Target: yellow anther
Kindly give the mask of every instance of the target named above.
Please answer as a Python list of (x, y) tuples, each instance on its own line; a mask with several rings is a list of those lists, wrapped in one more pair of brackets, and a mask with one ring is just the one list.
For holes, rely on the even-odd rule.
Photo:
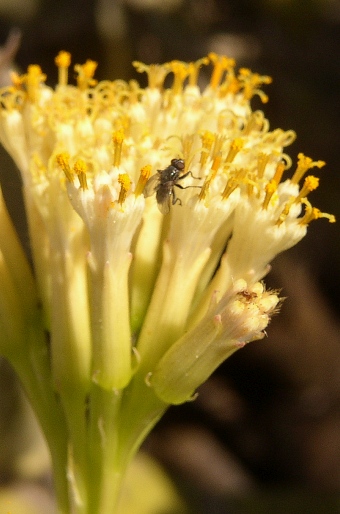
[(148, 79), (148, 84), (149, 88), (154, 89), (156, 88), (160, 90), (163, 86), (165, 77), (171, 70), (169, 63), (167, 63), (160, 65), (156, 64), (148, 65), (138, 61), (135, 61), (131, 64), (136, 68), (137, 72), (142, 73), (144, 72), (147, 73)]
[(131, 181), (129, 176), (125, 173), (121, 174), (119, 174), (118, 178), (118, 182), (121, 186), (120, 192), (119, 195), (118, 202), (121, 206), (124, 203), (128, 192), (131, 186)]
[(231, 58), (225, 56), (221, 56), (211, 51), (208, 55), (210, 61), (214, 64), (214, 68), (211, 76), (210, 85), (211, 88), (216, 89), (220, 85), (224, 72), (229, 70), (235, 66), (235, 60)]
[(226, 158), (226, 163), (231, 163), (239, 152), (243, 147), (244, 145), (244, 141), (242, 140), (243, 139), (237, 138), (231, 142), (228, 154)]
[(58, 68), (58, 81), (59, 85), (64, 86), (62, 85), (67, 85), (68, 81), (68, 69), (70, 65), (71, 61), (71, 54), (68, 52), (64, 51), (60, 51), (58, 55), (57, 55), (55, 59), (55, 63)]
[(70, 157), (68, 153), (67, 152), (63, 152), (57, 155), (56, 156), (56, 160), (58, 164), (61, 168), (65, 174), (66, 177), (69, 182), (73, 183), (74, 179), (74, 173), (71, 169), (69, 163)]
[(298, 156), (298, 161), (297, 168), (291, 180), (293, 184), (294, 183), (297, 184), (305, 174), (307, 171), (313, 167), (317, 167), (320, 168), (324, 166), (326, 162), (319, 160), (321, 161), (312, 161), (312, 159), (308, 157), (306, 157), (303, 153), (299, 153)]
[(295, 200), (295, 204), (302, 200), (301, 199), (306, 197), (309, 193), (317, 188), (319, 184), (319, 178), (312, 175), (308, 175), (305, 179), (303, 186), (300, 191), (299, 195), (298, 195)]
[(262, 207), (265, 211), (267, 209), (270, 201), (273, 195), (277, 190), (277, 183), (273, 178), (265, 187), (265, 198), (262, 205)]
[(143, 191), (146, 184), (150, 176), (152, 167), (151, 165), (146, 165), (141, 169), (140, 174), (135, 190), (135, 195), (136, 197), (140, 195)]
[(88, 189), (86, 175), (87, 167), (86, 163), (82, 160), (78, 159), (74, 164), (73, 168), (75, 173), (77, 174), (79, 180), (80, 186), (83, 190)]
[(205, 57), (194, 62), (190, 62), (188, 66), (189, 85), (192, 86), (196, 86), (198, 81), (198, 78), (199, 70), (202, 65), (207, 65), (209, 62), (209, 58)]
[(204, 201), (206, 199), (211, 182), (212, 178), (207, 176), (202, 187), (199, 194), (199, 199), (200, 201)]
[(123, 142), (125, 137), (123, 129), (119, 129), (113, 133), (112, 141), (113, 141), (114, 148), (114, 152), (113, 165), (115, 166), (119, 166), (121, 161), (121, 155)]
[(305, 213), (304, 215), (300, 220), (299, 224), (303, 225), (307, 225), (312, 221), (316, 219), (324, 218), (328, 219), (330, 223), (332, 223), (336, 222), (336, 220), (335, 216), (330, 214), (321, 212), (320, 210), (312, 206), (306, 198), (301, 200), (306, 206)]
[(97, 67), (97, 62), (91, 60), (87, 60), (84, 65), (76, 64), (73, 69), (77, 72), (77, 84), (79, 89), (83, 91), (90, 87), (94, 86), (97, 82), (93, 77)]
[(170, 68), (174, 75), (174, 82), (172, 87), (172, 91), (174, 94), (178, 94), (182, 93), (184, 80), (187, 78), (188, 74), (188, 64), (184, 62), (174, 60), (169, 63)]

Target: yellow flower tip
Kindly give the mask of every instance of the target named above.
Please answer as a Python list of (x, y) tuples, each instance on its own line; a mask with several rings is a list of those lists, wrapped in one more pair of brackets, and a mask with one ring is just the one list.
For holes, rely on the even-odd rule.
[(219, 168), (220, 168), (221, 162), (222, 157), (221, 154), (219, 154), (215, 156), (211, 167), (211, 172), (213, 177), (215, 177)]
[(200, 162), (201, 166), (204, 166), (209, 156), (214, 143), (216, 138), (214, 134), (212, 132), (208, 131), (204, 131), (204, 132), (200, 134), (200, 135), (202, 142), (202, 148), (200, 158)]
[(69, 52), (65, 51), (60, 51), (58, 55), (55, 58), (55, 63), (58, 68), (67, 68), (70, 66), (71, 60), (71, 55)]
[(35, 102), (38, 90), (42, 83), (44, 83), (46, 79), (46, 75), (42, 73), (42, 71), (39, 65), (29, 65), (27, 70), (27, 74), (23, 75), (20, 80), (26, 85), (28, 98), (31, 102)]
[(309, 157), (305, 156), (303, 153), (299, 153), (298, 156), (298, 162), (296, 170), (291, 180), (293, 184), (297, 184), (302, 178), (308, 170), (314, 167), (318, 167), (319, 168), (323, 167), (326, 163), (325, 162), (320, 160), (318, 161), (314, 161)]
[(268, 103), (268, 96), (259, 88), (264, 84), (269, 84), (272, 82), (272, 78), (265, 75), (261, 75), (257, 73), (253, 73), (247, 68), (241, 68), (239, 71), (238, 79), (243, 90), (243, 95), (246, 100), (250, 100), (253, 96), (258, 95), (263, 103)]
[(286, 164), (282, 161), (280, 161), (277, 165), (275, 173), (273, 179), (276, 183), (277, 184), (279, 184), (281, 180), (283, 173), (286, 168)]
[(68, 81), (68, 69), (70, 65), (71, 61), (71, 55), (69, 52), (65, 51), (60, 51), (58, 55), (57, 55), (55, 59), (55, 63), (58, 68), (58, 75), (59, 73), (58, 81), (59, 85), (66, 85)]
[(114, 152), (113, 163), (114, 166), (118, 166), (120, 165), (121, 157), (122, 146), (125, 138), (124, 130), (121, 128), (113, 133), (112, 139), (114, 148)]
[(78, 177), (80, 185), (80, 186), (83, 190), (88, 189), (87, 181), (86, 177), (87, 167), (86, 163), (81, 159), (78, 159), (74, 164), (73, 168), (75, 173)]
[(23, 77), (19, 75), (16, 71), (11, 71), (10, 74), (10, 78), (13, 88), (17, 90), (22, 89), (23, 81)]
[(119, 174), (118, 179), (118, 183), (119, 183), (121, 187), (119, 195), (118, 202), (121, 206), (123, 205), (127, 196), (127, 194), (131, 186), (131, 181), (129, 176), (125, 173), (121, 174)]
[(63, 171), (64, 172), (66, 177), (69, 182), (73, 183), (74, 179), (74, 173), (71, 169), (69, 163), (70, 157), (68, 153), (64, 152), (57, 155), (56, 154), (56, 159), (57, 163)]
[(304, 198), (300, 201), (305, 204), (305, 212), (304, 216), (300, 219), (300, 225), (308, 225), (311, 221), (322, 218), (326, 218), (331, 223), (335, 223), (336, 219), (334, 215), (328, 213), (324, 213), (319, 210), (318, 208), (312, 207), (312, 206), (309, 201), (305, 198)]
[(277, 190), (277, 182), (273, 179), (266, 185), (265, 190), (265, 196), (262, 207), (265, 211), (267, 209), (270, 201), (273, 195)]
[(228, 198), (235, 189), (239, 186), (239, 182), (238, 181), (235, 177), (231, 177), (227, 182), (225, 188), (222, 193), (222, 198), (223, 200), (227, 200)]
[(163, 87), (165, 76), (171, 71), (169, 63), (161, 64), (162, 65), (156, 64), (148, 65), (138, 61), (134, 61), (132, 64), (135, 68), (137, 72), (142, 73), (146, 73), (148, 77), (148, 85), (150, 89), (160, 89)]
[(231, 142), (228, 154), (226, 159), (226, 163), (231, 163), (239, 152), (243, 147), (244, 146), (244, 142), (241, 138), (237, 138)]
[(188, 65), (188, 69), (189, 83), (190, 86), (196, 86), (198, 81), (198, 79), (199, 71), (202, 65), (207, 65), (209, 62), (209, 58), (205, 57), (194, 62), (190, 62)]
[(212, 178), (211, 176), (210, 176), (205, 179), (204, 183), (201, 188), (198, 198), (199, 198), (199, 201), (204, 201), (206, 198), (208, 193)]
[(189, 73), (188, 64), (184, 62), (175, 60), (169, 63), (169, 66), (174, 75), (174, 82), (172, 88), (172, 92), (175, 94), (179, 94), (182, 92), (183, 88), (183, 84)]
[(235, 60), (226, 56), (220, 55), (213, 52), (208, 53), (208, 57), (213, 64), (214, 68), (211, 76), (210, 85), (211, 89), (216, 89), (220, 85), (224, 72), (232, 69), (235, 65)]
[(135, 189), (135, 193), (134, 193), (136, 197), (140, 196), (143, 192), (145, 186), (150, 176), (152, 167), (151, 165), (146, 165), (141, 169), (139, 178)]
[(97, 67), (98, 66), (97, 62), (91, 60), (87, 60), (84, 65), (76, 64), (73, 69), (77, 72), (77, 84), (80, 90), (84, 90), (95, 85), (97, 82), (93, 77)]
[(316, 189), (319, 185), (319, 178), (312, 175), (310, 175), (305, 178), (304, 184), (295, 200), (295, 204), (302, 200), (301, 199), (306, 197), (310, 192)]

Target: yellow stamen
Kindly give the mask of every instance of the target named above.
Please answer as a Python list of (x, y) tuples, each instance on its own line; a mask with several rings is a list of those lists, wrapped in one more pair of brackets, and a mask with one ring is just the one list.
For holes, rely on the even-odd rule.
[(232, 192), (238, 187), (243, 180), (246, 174), (246, 170), (242, 168), (238, 170), (236, 174), (230, 177), (223, 192), (222, 193), (222, 199), (225, 200), (229, 197)]
[(125, 135), (123, 129), (119, 129), (113, 133), (112, 141), (113, 141), (114, 148), (114, 152), (113, 165), (115, 166), (119, 166), (121, 161), (121, 157), (122, 147), (124, 141)]
[(82, 160), (78, 159), (74, 164), (73, 168), (75, 173), (77, 174), (79, 180), (80, 186), (83, 190), (88, 189), (86, 175), (87, 167), (86, 163)]
[(166, 63), (161, 65), (156, 64), (148, 65), (138, 61), (134, 61), (132, 64), (136, 69), (137, 72), (142, 73), (144, 72), (147, 73), (148, 79), (148, 85), (150, 89), (162, 89), (166, 75), (171, 71), (170, 64)]
[(269, 154), (261, 153), (258, 154), (257, 172), (258, 178), (258, 179), (262, 179), (264, 175), (265, 169), (268, 163), (270, 156)]
[(66, 177), (69, 182), (73, 183), (74, 179), (74, 173), (71, 169), (69, 163), (70, 157), (68, 153), (67, 152), (63, 152), (57, 155), (56, 156), (56, 160), (58, 164), (61, 168), (65, 174)]
[(135, 193), (134, 193), (136, 197), (142, 194), (143, 191), (147, 181), (149, 179), (151, 172), (152, 166), (150, 165), (146, 165), (141, 169), (139, 178), (135, 189)]
[(303, 199), (302, 201), (306, 206), (305, 214), (304, 215), (300, 220), (300, 224), (303, 225), (307, 225), (312, 221), (316, 219), (324, 218), (328, 219), (330, 223), (332, 223), (336, 222), (336, 220), (335, 216), (330, 214), (321, 212), (320, 210), (314, 207), (313, 207), (307, 199)]
[(268, 97), (260, 88), (264, 84), (270, 84), (272, 81), (271, 77), (259, 75), (258, 73), (253, 73), (247, 68), (242, 68), (239, 70), (239, 74), (238, 78), (241, 84), (243, 89), (243, 93), (246, 100), (250, 100), (253, 96), (257, 94), (260, 98), (263, 103), (265, 103), (268, 101)]
[(242, 149), (244, 145), (244, 141), (240, 138), (237, 138), (231, 142), (228, 154), (226, 158), (226, 163), (231, 163), (239, 152)]
[(262, 207), (265, 211), (267, 209), (270, 201), (273, 195), (277, 190), (277, 184), (276, 180), (272, 179), (265, 187), (265, 194), (266, 192), (265, 198), (262, 205)]
[(297, 184), (308, 170), (313, 167), (317, 167), (320, 168), (324, 166), (326, 162), (319, 160), (321, 161), (312, 161), (312, 159), (308, 157), (306, 157), (303, 153), (299, 153), (298, 156), (298, 161), (297, 168), (291, 180), (293, 184)]
[(210, 178), (213, 179), (214, 179), (216, 175), (221, 163), (221, 155), (219, 154), (220, 155), (216, 155), (213, 161), (211, 168)]
[(222, 79), (223, 73), (227, 71), (235, 66), (235, 60), (231, 58), (225, 56), (221, 56), (211, 51), (208, 55), (210, 61), (214, 64), (214, 68), (211, 76), (210, 85), (211, 89), (216, 89), (219, 85)]
[(184, 80), (187, 78), (188, 74), (188, 64), (183, 62), (174, 60), (170, 62), (170, 68), (174, 75), (174, 82), (172, 87), (172, 91), (174, 94), (178, 94), (182, 93)]
[(304, 184), (300, 191), (299, 195), (298, 195), (295, 200), (295, 204), (302, 200), (301, 199), (306, 197), (309, 193), (317, 188), (319, 184), (319, 178), (312, 175), (310, 175), (305, 178)]
[(46, 75), (42, 73), (42, 71), (39, 65), (29, 65), (28, 67), (27, 74), (22, 77), (22, 82), (26, 84), (28, 97), (31, 102), (35, 102), (36, 100), (38, 90), (41, 84), (45, 82), (46, 78)]
[(277, 165), (275, 173), (273, 179), (276, 183), (277, 184), (279, 184), (281, 180), (283, 173), (286, 167), (285, 163), (281, 161), (277, 164)]
[(295, 201), (295, 197), (292, 197), (285, 205), (279, 217), (276, 222), (276, 225), (280, 226), (285, 220), (287, 217), (289, 213), (290, 209), (292, 205)]
[(206, 131), (199, 137), (201, 137), (202, 143), (202, 149), (201, 153), (200, 162), (201, 166), (204, 166), (207, 160), (214, 142), (215, 140), (215, 136), (212, 132), (208, 131)]
[(67, 85), (68, 81), (68, 69), (70, 65), (71, 61), (71, 54), (68, 52), (64, 51), (60, 51), (58, 55), (57, 55), (55, 59), (55, 63), (58, 68), (58, 82), (60, 86), (62, 86)]
[(14, 89), (21, 90), (22, 88), (23, 81), (23, 77), (19, 75), (16, 71), (10, 71), (10, 79)]
[(190, 62), (188, 66), (189, 85), (192, 86), (196, 86), (198, 81), (198, 76), (200, 68), (203, 65), (207, 65), (209, 62), (209, 58), (205, 57), (194, 62)]
[(74, 68), (77, 74), (77, 84), (79, 89), (83, 91), (95, 85), (97, 82), (93, 77), (94, 74), (97, 67), (97, 62), (91, 60), (87, 60), (84, 65), (76, 64)]
[(128, 192), (131, 186), (131, 181), (129, 176), (125, 173), (121, 174), (119, 174), (118, 178), (118, 182), (121, 186), (120, 192), (119, 195), (118, 202), (121, 206), (124, 203)]

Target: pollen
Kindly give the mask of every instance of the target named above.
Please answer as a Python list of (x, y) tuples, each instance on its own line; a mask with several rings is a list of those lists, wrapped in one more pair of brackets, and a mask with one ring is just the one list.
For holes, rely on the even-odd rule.
[(87, 181), (86, 177), (87, 167), (86, 163), (81, 159), (78, 159), (74, 164), (73, 168), (75, 173), (78, 177), (80, 185), (80, 186), (83, 190), (88, 189)]
[(118, 183), (120, 184), (121, 188), (119, 194), (118, 202), (121, 206), (125, 202), (127, 195), (127, 194), (131, 186), (131, 181), (129, 176), (125, 173), (121, 174), (119, 174), (118, 179)]

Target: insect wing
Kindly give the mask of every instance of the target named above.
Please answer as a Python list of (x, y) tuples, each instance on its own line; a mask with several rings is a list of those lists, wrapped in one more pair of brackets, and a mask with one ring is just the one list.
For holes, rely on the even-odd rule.
[(157, 191), (157, 204), (160, 211), (163, 215), (167, 215), (170, 212), (171, 195), (162, 191)]
[(155, 193), (155, 190), (157, 186), (159, 183), (160, 177), (159, 173), (157, 173), (155, 174), (149, 178), (145, 185), (143, 193), (145, 198), (150, 196)]

